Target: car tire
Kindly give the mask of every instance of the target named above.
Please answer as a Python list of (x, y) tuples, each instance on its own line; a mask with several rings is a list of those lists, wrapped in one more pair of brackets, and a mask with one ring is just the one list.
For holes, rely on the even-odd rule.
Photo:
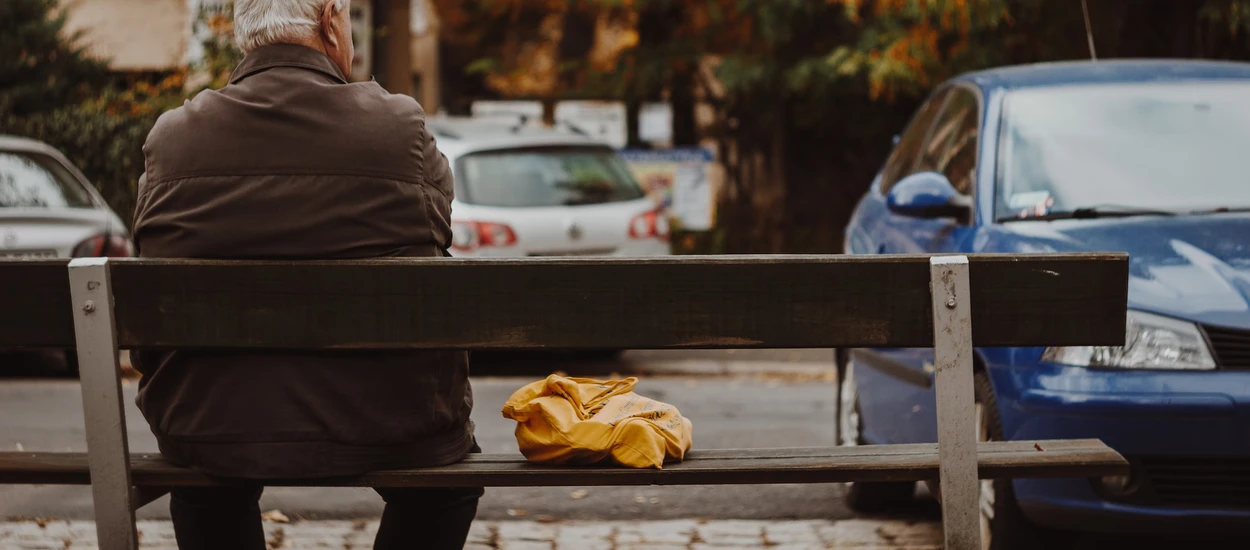
[[(1012, 479), (981, 480), (981, 541), (983, 550), (1030, 550), (1057, 547), (1057, 533), (1042, 528), (1029, 521), (1023, 514), (1015, 498)], [(996, 401), (990, 380), (984, 371), (977, 371), (974, 376), (974, 389), (978, 416), (977, 429), (978, 441), (1003, 441), (1003, 431)]]
[[(844, 499), (848, 507), (857, 512), (869, 514), (882, 514), (896, 512), (908, 506), (914, 500), (915, 490), (915, 482), (853, 482), (848, 484)], [(865, 445), (860, 417), (860, 407), (854, 379), (854, 366), (845, 350), (837, 350), (836, 357), (838, 379), (837, 404), (838, 415), (836, 432), (839, 438), (838, 445), (843, 446)]]

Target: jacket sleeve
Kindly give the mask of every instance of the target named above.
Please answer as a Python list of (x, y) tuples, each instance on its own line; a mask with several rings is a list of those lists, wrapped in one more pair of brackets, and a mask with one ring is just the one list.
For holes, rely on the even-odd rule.
[(425, 143), (423, 149), (425, 157), (425, 180), (427, 184), (432, 186), (439, 190), (450, 200), (454, 198), (454, 180), (448, 159), (438, 148), (436, 140), (430, 131), (423, 131)]
[(147, 194), (147, 174), (146, 171), (139, 176), (136, 188), (137, 190), (135, 206), (132, 215), (131, 232), (132, 240), (134, 244), (136, 256), (142, 256), (141, 252), (140, 235), (143, 218), (142, 213), (145, 209), (145, 205)]
[(425, 184), (445, 197), (447, 208), (447, 212), (441, 212), (441, 217), (449, 223), (445, 231), (445, 242), (440, 243), (445, 256), (450, 256), (449, 250), (452, 240), (452, 234), (450, 226), (451, 202), (454, 198), (454, 177), (447, 157), (438, 149), (435, 137), (428, 129), (423, 129), (424, 178)]

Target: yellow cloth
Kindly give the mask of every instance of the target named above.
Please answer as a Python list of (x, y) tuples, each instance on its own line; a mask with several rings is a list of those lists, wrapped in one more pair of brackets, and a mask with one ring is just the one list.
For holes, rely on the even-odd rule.
[(673, 406), (638, 395), (632, 391), (637, 382), (637, 377), (608, 381), (551, 375), (547, 379), (532, 383), (516, 391), (502, 408), (503, 416), (517, 421), (516, 436), (522, 454), (531, 462), (547, 464), (595, 464), (610, 458), (622, 466), (638, 468), (661, 468), (666, 459), (681, 461), (692, 446), (692, 424)]

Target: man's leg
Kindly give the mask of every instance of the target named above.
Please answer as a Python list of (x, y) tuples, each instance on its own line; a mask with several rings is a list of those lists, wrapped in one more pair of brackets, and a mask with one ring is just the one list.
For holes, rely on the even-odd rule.
[(420, 548), (428, 550), (463, 550), (472, 522), (476, 515), (478, 502), (484, 491), (480, 488), (375, 488), (386, 502), (373, 550), (394, 550)]
[(250, 550), (266, 550), (266, 544), (260, 516), (259, 500), (264, 488), (258, 485), (177, 488), (171, 491), (170, 511), (179, 550), (216, 550), (227, 549)]

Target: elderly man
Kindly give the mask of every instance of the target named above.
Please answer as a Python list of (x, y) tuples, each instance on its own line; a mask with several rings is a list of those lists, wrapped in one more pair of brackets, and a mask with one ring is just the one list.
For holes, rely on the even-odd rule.
[[(236, 0), (234, 30), (245, 57), (222, 90), (205, 92), (160, 118), (145, 143), (146, 171), (140, 182), (134, 233), (140, 256), (153, 257), (302, 260), (448, 255), (453, 176), (425, 125), (423, 109), (411, 97), (389, 94), (375, 82), (349, 83), (346, 78), (354, 55), (347, 0)], [(227, 487), (174, 489), (170, 507), (180, 549), (265, 549), (258, 502), (266, 479), (347, 476), (380, 469), (445, 465), (477, 451), (470, 416), (472, 401), (466, 352), (219, 352), (151, 350), (133, 354), (142, 374), (138, 403), (168, 459), (231, 481)], [(374, 548), (462, 549), (482, 491), (474, 488), (416, 489), (377, 489), (386, 503)]]

